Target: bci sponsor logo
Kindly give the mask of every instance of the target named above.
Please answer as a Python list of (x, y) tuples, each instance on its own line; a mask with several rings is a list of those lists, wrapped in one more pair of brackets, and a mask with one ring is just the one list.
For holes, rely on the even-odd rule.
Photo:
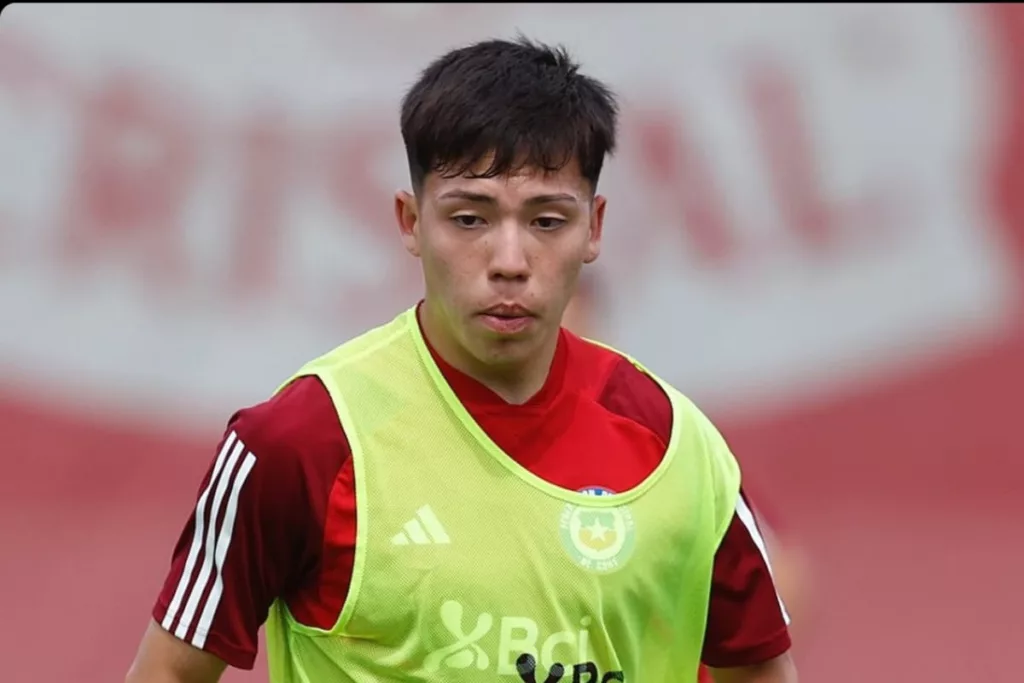
[[(444, 669), (462, 669), (475, 668), (481, 671), (491, 670), (502, 676), (515, 676), (527, 683), (555, 683), (561, 681), (576, 683), (606, 683), (626, 680), (622, 670), (602, 670), (598, 663), (591, 659), (589, 652), (591, 617), (582, 618), (577, 629), (544, 634), (535, 620), (524, 616), (497, 616), (486, 612), (480, 613), (474, 622), (465, 620), (465, 608), (459, 601), (449, 600), (441, 605), (440, 622), (453, 638), (450, 644), (430, 652), (424, 660), (424, 668), (432, 674)], [(496, 649), (492, 634), (497, 624), (498, 635)]]

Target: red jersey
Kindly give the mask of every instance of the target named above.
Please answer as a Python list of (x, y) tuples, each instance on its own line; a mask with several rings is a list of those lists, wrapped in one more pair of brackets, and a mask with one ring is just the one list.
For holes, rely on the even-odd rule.
[[(299, 378), (264, 403), (241, 410), (230, 418), (222, 446), (229, 442), (245, 451), (240, 459), (249, 466), (222, 473), (211, 464), (203, 480), (197, 503), (174, 549), (171, 567), (152, 614), (156, 621), (183, 640), (212, 653), (236, 668), (252, 669), (257, 651), (258, 632), (274, 599), (283, 599), (298, 622), (327, 630), (336, 623), (346, 598), (356, 550), (356, 491), (350, 448), (332, 401), (317, 378)], [(549, 376), (540, 392), (523, 405), (512, 405), (432, 352), (439, 369), (474, 419), (500, 448), (533, 473), (562, 488), (577, 490), (593, 486), (621, 492), (637, 486), (657, 467), (666, 449), (672, 425), (672, 407), (661, 388), (624, 358), (562, 330)], [(788, 619), (770, 575), (760, 534), (742, 490), (736, 499), (736, 514), (716, 553), (702, 660), (711, 667), (735, 667), (761, 663), (784, 653), (790, 646)]]

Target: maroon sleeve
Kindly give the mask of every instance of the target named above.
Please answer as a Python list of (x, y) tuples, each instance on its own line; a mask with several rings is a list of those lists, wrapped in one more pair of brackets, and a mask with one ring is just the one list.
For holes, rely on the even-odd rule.
[[(761, 663), (784, 653), (790, 646), (787, 616), (784, 612), (762, 550), (764, 546), (760, 531), (745, 492), (741, 491), (736, 502), (732, 520), (715, 555), (708, 618), (702, 659), (706, 665), (716, 668), (740, 667)], [(633, 420), (651, 430), (666, 445), (670, 439), (673, 417), (671, 403), (655, 381), (625, 360), (614, 365), (601, 394), (601, 404), (610, 411)]]
[(174, 548), (171, 567), (153, 611), (153, 618), (176, 637), (216, 655), (236, 668), (252, 669), (256, 655), (259, 631), (275, 598), (289, 596), (315, 580), (322, 552), (326, 512), (333, 484), (349, 453), (331, 400), (318, 379), (302, 377), (266, 402), (237, 412), (229, 422), (226, 433), (202, 481), (197, 502)]
[(714, 564), (709, 610), (702, 661), (708, 666), (718, 668), (749, 666), (767, 661), (786, 652), (791, 644), (788, 626), (788, 618), (771, 576), (761, 533), (745, 494), (741, 491), (732, 521), (717, 551)]

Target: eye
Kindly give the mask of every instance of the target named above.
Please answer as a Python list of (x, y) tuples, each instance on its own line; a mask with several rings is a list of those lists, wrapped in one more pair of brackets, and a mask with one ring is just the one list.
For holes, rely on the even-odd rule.
[(546, 231), (556, 230), (564, 225), (567, 221), (561, 218), (548, 216), (539, 217), (534, 221), (539, 229)]
[(481, 217), (469, 214), (460, 214), (452, 217), (451, 220), (459, 227), (469, 229), (481, 227), (484, 223)]

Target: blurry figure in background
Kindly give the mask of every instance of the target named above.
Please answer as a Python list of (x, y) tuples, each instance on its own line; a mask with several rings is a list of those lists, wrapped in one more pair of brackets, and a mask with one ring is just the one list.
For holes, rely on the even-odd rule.
[(597, 276), (591, 273), (589, 269), (585, 268), (581, 272), (576, 290), (565, 311), (562, 324), (564, 328), (581, 337), (589, 339), (596, 339), (601, 336), (595, 322), (600, 319), (597, 309), (600, 298), (597, 289)]
[(402, 244), (422, 267), (426, 295), (388, 324), (367, 332), (303, 366), (267, 400), (233, 415), (173, 553), (173, 560), (128, 678), (131, 683), (215, 683), (227, 665), (251, 669), (265, 621), (271, 683), (408, 680), (435, 683), (568, 680), (693, 683), (703, 660), (718, 683), (796, 683), (786, 609), (774, 586), (763, 541), (741, 484), (739, 465), (715, 427), (689, 399), (625, 354), (581, 339), (561, 327), (581, 269), (599, 256), (606, 198), (596, 192), (603, 163), (616, 146), (619, 107), (608, 87), (585, 75), (565, 51), (524, 40), (490, 40), (449, 52), (430, 64), (402, 101), (401, 122), (413, 190), (395, 193), (394, 208)]

